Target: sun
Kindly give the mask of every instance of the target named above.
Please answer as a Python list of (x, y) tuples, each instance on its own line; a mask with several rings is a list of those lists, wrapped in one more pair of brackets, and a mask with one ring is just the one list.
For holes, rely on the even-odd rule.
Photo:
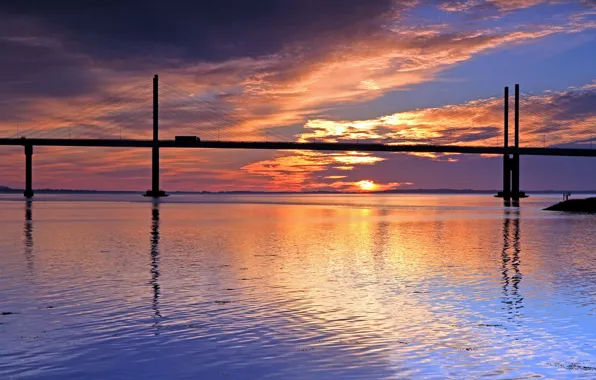
[(369, 180), (362, 180), (356, 183), (356, 185), (363, 191), (370, 191), (375, 190), (377, 186), (373, 181)]

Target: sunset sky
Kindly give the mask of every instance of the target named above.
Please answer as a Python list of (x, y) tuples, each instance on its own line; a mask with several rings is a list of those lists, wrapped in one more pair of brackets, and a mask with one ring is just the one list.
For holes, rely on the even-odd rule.
[[(102, 2), (21, 0), (4, 3), (0, 9), (0, 137), (151, 138), (151, 79), (159, 73), (161, 83), (161, 138), (195, 133), (205, 139), (277, 141), (334, 141), (479, 145), (502, 145), (503, 86), (521, 85), (521, 146), (596, 146), (596, 0), (462, 0), (458, 1), (324, 0), (295, 0), (145, 1), (137, 3), (107, 0)], [(467, 155), (327, 153), (301, 151), (163, 150), (162, 155), (162, 188), (167, 191), (236, 190), (369, 190), (425, 188), (498, 189), (501, 176), (501, 158)], [(150, 151), (146, 149), (37, 148), (34, 155), (34, 188), (64, 188), (143, 191), (150, 187)], [(561, 189), (596, 189), (596, 159), (523, 157), (521, 161), (522, 190)], [(0, 185), (24, 187), (24, 156), (22, 147), (0, 147)]]

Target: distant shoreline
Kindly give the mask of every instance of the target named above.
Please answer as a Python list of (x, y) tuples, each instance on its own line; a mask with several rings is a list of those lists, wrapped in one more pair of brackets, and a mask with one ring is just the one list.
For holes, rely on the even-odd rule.
[[(169, 191), (168, 194), (175, 195), (256, 195), (268, 194), (275, 195), (335, 194), (339, 195), (344, 194), (496, 194), (497, 190), (450, 189), (449, 189), (395, 189), (395, 190), (360, 192), (309, 191), (296, 192), (288, 191), (231, 191)], [(143, 194), (143, 191), (123, 191), (68, 189), (34, 189), (35, 194)], [(534, 191), (525, 191), (529, 194), (561, 194), (565, 192), (569, 192), (573, 194), (596, 194), (596, 190), (536, 190)], [(0, 186), (0, 194), (22, 194), (24, 189), (16, 189), (4, 186)]]

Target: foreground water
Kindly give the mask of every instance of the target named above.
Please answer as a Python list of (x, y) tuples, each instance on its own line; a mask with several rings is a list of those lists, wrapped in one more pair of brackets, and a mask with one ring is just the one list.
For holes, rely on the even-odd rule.
[(361, 195), (331, 196), (173, 196), (157, 204), (136, 196), (40, 195), (30, 204), (14, 196), (0, 196), (0, 379), (345, 379), (493, 377), (498, 378), (596, 378), (596, 216), (540, 211), (557, 198), (535, 196), (525, 201), (520, 211), (506, 210), (491, 196), (383, 196)]

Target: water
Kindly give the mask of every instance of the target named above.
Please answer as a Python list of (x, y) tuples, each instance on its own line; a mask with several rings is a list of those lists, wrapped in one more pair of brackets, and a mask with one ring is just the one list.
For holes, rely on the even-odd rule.
[(524, 201), (520, 211), (506, 210), (489, 195), (461, 196), (350, 195), (340, 196), (172, 196), (156, 205), (139, 196), (71, 195), (39, 195), (29, 204), (16, 195), (0, 196), (0, 379), (388, 379), (485, 377), (494, 378), (596, 378), (596, 216), (543, 212), (540, 208), (557, 201), (557, 197), (535, 196)]

